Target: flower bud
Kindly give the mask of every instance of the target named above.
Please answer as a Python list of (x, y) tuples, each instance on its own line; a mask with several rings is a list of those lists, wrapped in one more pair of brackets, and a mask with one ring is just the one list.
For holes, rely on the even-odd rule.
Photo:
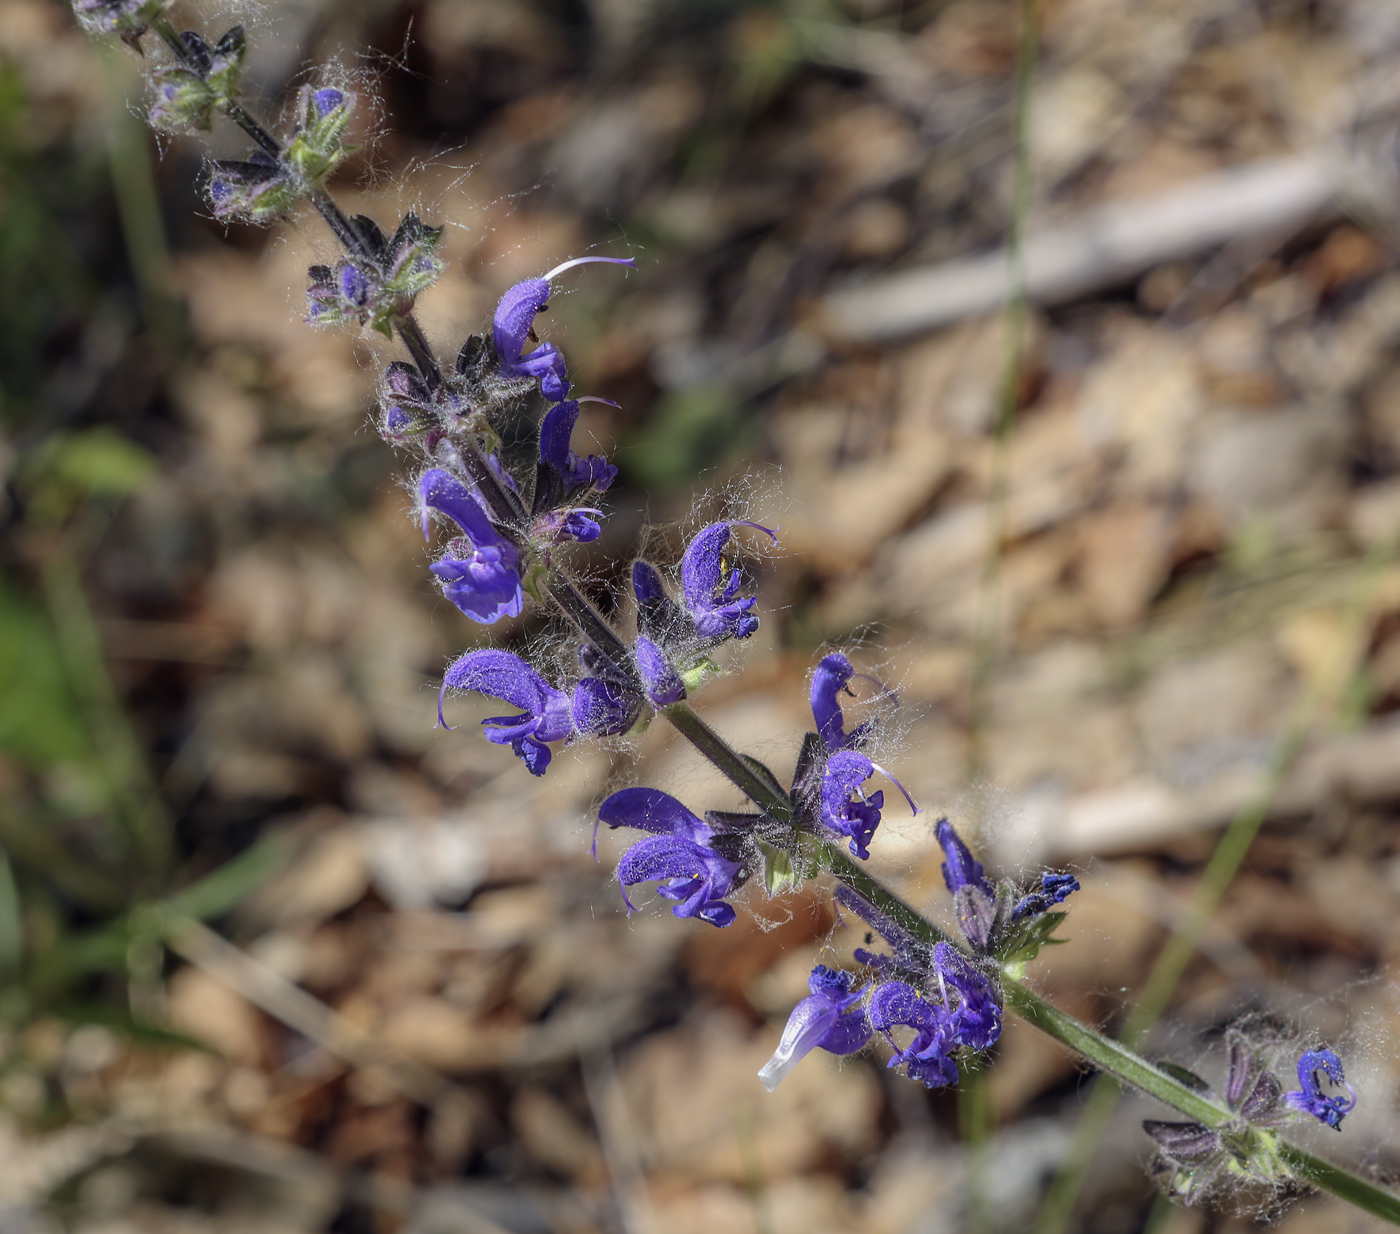
[(154, 129), (173, 134), (184, 134), (196, 130), (207, 131), (211, 126), (212, 111), (218, 100), (218, 95), (198, 74), (183, 68), (171, 67), (156, 71), (154, 78), (156, 99), (149, 112), (149, 121)]
[(285, 166), (261, 151), (256, 151), (247, 162), (222, 160), (214, 163), (207, 194), (216, 217), (224, 220), (241, 219), (255, 223), (268, 223), (284, 213), (309, 187), (291, 175)]
[(344, 256), (334, 267), (319, 265), (310, 268), (308, 323), (318, 325), (360, 324), (391, 336), (394, 321), (410, 312), (417, 294), (433, 282), (443, 267), (433, 251), (442, 236), (442, 230), (425, 226), (413, 213), (405, 217), (392, 240), (387, 243), (379, 229), (367, 218), (356, 218), (355, 223), (371, 255)]
[(317, 89), (308, 86), (302, 88), (298, 102), (299, 125), (284, 154), (289, 166), (308, 182), (318, 182), (357, 147), (344, 143), (344, 133), (352, 114), (353, 97), (338, 89), (329, 87)]
[(149, 20), (158, 15), (166, 8), (168, 0), (73, 0), (74, 13), (81, 25), (91, 33), (102, 34), (116, 34), (127, 40), (139, 39), (146, 31)]

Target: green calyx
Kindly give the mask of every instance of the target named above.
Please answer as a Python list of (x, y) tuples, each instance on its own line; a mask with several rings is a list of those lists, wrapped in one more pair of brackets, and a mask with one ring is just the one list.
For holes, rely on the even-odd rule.
[[(303, 191), (316, 185), (346, 157), (359, 147), (344, 142), (344, 134), (351, 118), (353, 96), (338, 91), (316, 90), (309, 86), (302, 89), (298, 109), (301, 122), (297, 132), (287, 145), (283, 155), (284, 162), (305, 184)], [(340, 96), (336, 105), (326, 107), (324, 101), (331, 92)]]

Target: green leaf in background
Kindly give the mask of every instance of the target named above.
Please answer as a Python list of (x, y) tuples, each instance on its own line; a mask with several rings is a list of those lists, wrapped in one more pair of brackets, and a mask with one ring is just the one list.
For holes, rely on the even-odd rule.
[(155, 462), (147, 451), (108, 427), (101, 426), (81, 431), (52, 434), (29, 453), (21, 465), (21, 485), (27, 497), (30, 514), (47, 523), (62, 522), (84, 497), (119, 499), (137, 493), (155, 471)]
[(756, 420), (745, 412), (744, 403), (724, 384), (701, 384), (672, 391), (662, 398), (649, 421), (633, 436), (618, 459), (645, 486), (655, 489), (677, 488), (693, 479), (699, 472), (741, 451), (756, 428)]

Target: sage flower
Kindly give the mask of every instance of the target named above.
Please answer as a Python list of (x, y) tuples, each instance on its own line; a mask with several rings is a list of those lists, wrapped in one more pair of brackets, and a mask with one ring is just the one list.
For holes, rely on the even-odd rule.
[(775, 1052), (757, 1075), (770, 1093), (805, 1055), (817, 1047), (841, 1056), (853, 1053), (866, 1046), (872, 1032), (867, 1014), (857, 1006), (864, 994), (863, 990), (852, 990), (853, 977), (851, 973), (817, 965), (809, 976), (810, 995), (798, 1002), (790, 1014)]

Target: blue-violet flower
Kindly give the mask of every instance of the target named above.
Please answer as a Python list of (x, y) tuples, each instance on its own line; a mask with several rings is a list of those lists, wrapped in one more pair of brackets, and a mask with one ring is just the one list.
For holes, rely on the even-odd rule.
[(508, 289), (499, 303), (493, 318), (493, 340), (502, 371), (511, 376), (539, 379), (542, 394), (552, 402), (562, 401), (568, 390), (566, 366), (562, 354), (553, 343), (544, 343), (525, 355), (521, 354), (531, 335), (535, 316), (547, 307), (551, 292), (551, 280), (565, 271), (579, 265), (597, 262), (635, 266), (634, 260), (593, 256), (572, 259), (556, 267), (541, 278), (525, 280)]
[[(1306, 1051), (1300, 1058), (1297, 1067), (1300, 1090), (1286, 1093), (1284, 1098), (1288, 1105), (1301, 1112), (1308, 1114), (1336, 1130), (1340, 1130), (1341, 1120), (1358, 1104), (1354, 1088), (1345, 1081), (1342, 1061), (1336, 1053), (1326, 1049)], [(1325, 1095), (1322, 1091), (1319, 1076), (1325, 1074), (1334, 1085), (1344, 1086), (1347, 1095)]]
[(442, 701), (448, 688), (467, 689), (502, 700), (522, 709), (522, 715), (484, 718), (487, 739), (498, 744), (509, 744), (533, 775), (543, 775), (552, 757), (548, 742), (566, 739), (578, 732), (600, 736), (630, 725), (628, 701), (612, 686), (595, 678), (584, 678), (572, 691), (572, 696), (551, 686), (533, 667), (514, 654), (493, 648), (464, 653), (446, 672), (439, 699), (439, 724), (448, 727), (442, 714)]
[(874, 774), (875, 766), (868, 757), (854, 750), (839, 750), (827, 759), (822, 775), (820, 794), (822, 823), (833, 832), (849, 839), (851, 853), (863, 861), (869, 857), (868, 846), (880, 821), (884, 798), (882, 790), (866, 796), (859, 787)]
[(766, 1089), (771, 1092), (805, 1055), (816, 1047), (835, 1054), (846, 1055), (860, 1050), (869, 1040), (872, 1030), (866, 1013), (855, 1005), (863, 998), (864, 990), (852, 990), (853, 977), (851, 973), (817, 965), (809, 977), (810, 995), (799, 1002), (790, 1014), (774, 1054), (757, 1074)]
[(954, 1013), (955, 1030), (959, 1043), (976, 1050), (986, 1050), (999, 1039), (1002, 1025), (1002, 1007), (1000, 995), (991, 980), (979, 970), (953, 945), (942, 941), (934, 948), (933, 965), (946, 1003), (949, 988), (956, 992), (958, 1000)]
[[(958, 1071), (951, 1055), (959, 1044), (953, 1015), (943, 1005), (926, 1001), (909, 985), (902, 981), (891, 981), (880, 984), (871, 996), (868, 1013), (872, 1027), (886, 1036), (895, 1052), (887, 1066), (905, 1065), (907, 1075), (932, 1089), (957, 1082)], [(900, 1049), (889, 1032), (896, 1026), (905, 1026), (916, 1030), (910, 1045)]]
[(424, 473), (419, 482), (424, 536), (429, 536), (431, 510), (449, 517), (465, 533), (466, 539), (454, 539), (449, 545), (449, 555), (429, 567), (442, 583), (446, 597), (470, 619), (486, 625), (506, 616), (517, 616), (522, 611), (524, 595), (519, 569), (519, 551), (497, 531), (474, 494), (460, 481), (443, 469), (435, 468)]
[(733, 526), (750, 526), (765, 533), (776, 543), (776, 533), (750, 521), (717, 522), (702, 529), (686, 549), (681, 566), (682, 581), (686, 607), (692, 617), (698, 636), (709, 642), (718, 642), (731, 638), (746, 639), (757, 629), (759, 618), (751, 612), (756, 603), (756, 597), (737, 598), (741, 580), (740, 570), (729, 566), (725, 554)]
[[(699, 918), (721, 928), (733, 922), (736, 911), (723, 900), (741, 880), (743, 865), (725, 858), (708, 844), (715, 831), (672, 796), (658, 790), (636, 787), (613, 793), (599, 808), (599, 822), (614, 828), (624, 826), (655, 833), (628, 849), (619, 861), (617, 877), (623, 888), (659, 880), (658, 894), (677, 902), (672, 911), (675, 916)], [(623, 893), (629, 909), (635, 908)]]

